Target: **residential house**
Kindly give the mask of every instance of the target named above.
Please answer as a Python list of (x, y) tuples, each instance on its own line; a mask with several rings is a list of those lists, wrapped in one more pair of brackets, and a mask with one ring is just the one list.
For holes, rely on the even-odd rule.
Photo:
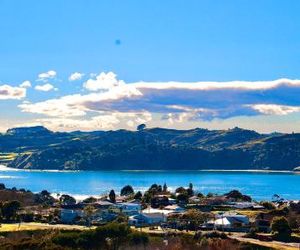
[(128, 224), (132, 226), (145, 226), (156, 225), (160, 225), (160, 223), (163, 223), (167, 221), (167, 217), (162, 213), (140, 213), (129, 217)]
[(191, 196), (193, 197), (189, 197), (189, 203), (192, 204), (196, 204), (200, 203), (201, 200), (202, 199), (197, 196)]
[(201, 199), (201, 204), (204, 205), (216, 206), (223, 205), (228, 205), (231, 201), (232, 203), (232, 199), (229, 199), (225, 196), (214, 196), (212, 197), (206, 197)]
[(72, 223), (78, 218), (80, 218), (84, 216), (83, 211), (82, 209), (78, 209), (74, 208), (75, 209), (66, 208), (62, 208), (60, 211), (60, 219), (62, 223), (66, 223), (67, 224)]
[(249, 230), (250, 222), (248, 217), (244, 215), (237, 214), (231, 213), (222, 213), (224, 214), (220, 214), (216, 215), (216, 219), (208, 222), (207, 225), (209, 225), (213, 224), (215, 229), (227, 231), (235, 231), (242, 232), (247, 231)]
[(123, 203), (116, 203), (115, 206), (116, 209), (119, 209), (119, 212), (121, 212), (129, 216), (132, 215), (134, 215), (141, 212), (142, 207), (141, 204), (137, 203), (133, 203), (125, 202)]
[(254, 202), (230, 202), (229, 205), (234, 208), (241, 209), (252, 209), (259, 210), (264, 209), (264, 207)]
[(115, 204), (107, 200), (101, 200), (96, 202), (92, 204), (90, 204), (99, 209), (105, 210), (108, 210), (112, 208), (114, 205)]

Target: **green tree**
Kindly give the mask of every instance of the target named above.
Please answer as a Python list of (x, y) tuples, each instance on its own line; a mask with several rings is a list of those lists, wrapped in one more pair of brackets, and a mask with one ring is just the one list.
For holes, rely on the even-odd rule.
[(42, 190), (40, 193), (40, 195), (45, 196), (49, 196), (52, 194), (46, 190)]
[(61, 204), (64, 205), (72, 205), (76, 204), (76, 202), (75, 198), (72, 197), (72, 196), (65, 194), (63, 194), (60, 198), (60, 200), (59, 198)]
[(143, 199), (142, 197), (142, 202), (145, 203), (149, 203), (153, 197), (153, 194), (151, 192), (147, 191), (144, 193)]
[(204, 196), (200, 191), (197, 195), (198, 198), (204, 198)]
[(182, 192), (184, 193), (179, 193), (176, 198), (178, 203), (188, 203), (188, 201), (189, 197), (187, 192)]
[(209, 213), (204, 213), (196, 209), (191, 209), (189, 210), (181, 216), (181, 220), (182, 219), (189, 222), (190, 228), (190, 229), (195, 230), (198, 226), (199, 225), (203, 223), (209, 219), (210, 217)]
[(56, 201), (55, 200), (47, 190), (44, 190), (39, 193), (35, 195), (35, 201), (40, 204), (47, 205), (54, 205), (52, 204)]
[(107, 243), (110, 247), (109, 249), (119, 249), (120, 245), (127, 241), (128, 240), (128, 236), (131, 232), (130, 227), (124, 224), (120, 223), (111, 223), (102, 227), (98, 227), (95, 231), (95, 238), (99, 241), (101, 242), (106, 241)]
[(149, 238), (148, 234), (141, 232), (132, 232), (129, 236), (129, 240), (131, 245), (136, 245), (134, 246), (143, 245), (145, 247), (148, 242), (149, 242)]
[(210, 192), (205, 196), (208, 198), (210, 198), (214, 196), (214, 194)]
[(83, 200), (84, 203), (94, 203), (98, 200), (97, 199), (91, 196), (92, 197), (89, 197)]
[(271, 226), (272, 230), (275, 234), (275, 237), (279, 239), (284, 241), (288, 241), (290, 239), (292, 231), (288, 222), (286, 218), (284, 217), (274, 217), (272, 221), (272, 225)]
[(194, 195), (193, 186), (193, 184), (191, 183), (189, 183), (189, 188), (187, 190), (188, 196), (190, 196), (190, 197)]
[(0, 183), (0, 190), (4, 190), (6, 188), (4, 184), (2, 183)]
[(272, 202), (267, 201), (263, 201), (260, 203), (265, 209), (269, 210), (273, 210), (277, 208), (276, 207)]
[(225, 194), (225, 195), (227, 198), (231, 198), (235, 200), (236, 201), (242, 201), (251, 202), (252, 200), (252, 198), (250, 196), (244, 195), (239, 191), (237, 190), (234, 190), (230, 191), (231, 192)]
[(166, 183), (164, 183), (163, 188), (163, 192), (167, 192), (168, 191), (168, 187), (167, 187)]
[(139, 191), (135, 194), (134, 199), (138, 200), (141, 200), (143, 196), (141, 192), (142, 191)]
[(141, 124), (137, 126), (137, 130), (140, 131), (144, 130), (146, 127), (146, 125), (145, 124)]
[(92, 216), (95, 212), (95, 208), (93, 206), (89, 205), (85, 207), (84, 210), (84, 215), (86, 219), (88, 226), (92, 225), (91, 224), (91, 218)]
[(152, 184), (148, 190), (148, 192), (152, 194), (152, 195), (162, 192), (162, 186), (157, 184)]
[(109, 198), (112, 203), (115, 203), (116, 202), (116, 198), (115, 191), (113, 190), (111, 190), (109, 194)]
[(16, 218), (16, 214), (18, 210), (21, 206), (21, 203), (19, 201), (13, 200), (15, 201), (8, 201), (3, 203), (1, 209), (2, 216), (7, 220), (14, 220)]
[(187, 190), (183, 187), (178, 187), (175, 191), (175, 193), (185, 193), (186, 191)]
[(133, 186), (128, 185), (124, 186), (121, 190), (121, 194), (120, 192), (121, 196), (125, 196), (130, 195), (134, 193), (134, 191), (132, 187)]

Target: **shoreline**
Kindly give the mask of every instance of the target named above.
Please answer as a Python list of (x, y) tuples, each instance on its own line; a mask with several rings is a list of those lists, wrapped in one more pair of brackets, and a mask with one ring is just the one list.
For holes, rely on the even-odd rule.
[(115, 170), (66, 170), (44, 169), (23, 169), (11, 168), (4, 165), (0, 165), (0, 171), (18, 171), (39, 172), (55, 172), (55, 173), (59, 172), (63, 173), (74, 172), (101, 172), (99, 171), (112, 172), (116, 171), (123, 172), (170, 172), (168, 171), (177, 172), (228, 172), (235, 173), (233, 172), (254, 173), (283, 173), (296, 174), (300, 174), (300, 171), (286, 170), (274, 170), (252, 169), (210, 169), (188, 170), (179, 170), (169, 169), (153, 170), (149, 169), (141, 170), (136, 169), (136, 170), (125, 169)]

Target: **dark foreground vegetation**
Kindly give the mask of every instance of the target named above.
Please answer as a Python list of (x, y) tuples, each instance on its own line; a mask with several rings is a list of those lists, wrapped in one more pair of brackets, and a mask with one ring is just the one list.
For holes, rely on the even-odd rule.
[(266, 250), (271, 248), (264, 247), (257, 245), (246, 243), (241, 243), (233, 239), (229, 239), (224, 233), (208, 233), (202, 234), (200, 233), (192, 235), (186, 234), (167, 234), (163, 236), (159, 235), (153, 235), (136, 231), (131, 229), (125, 224), (110, 223), (104, 226), (83, 231), (61, 231), (57, 230), (41, 231), (29, 231), (5, 233), (0, 240), (1, 249), (6, 250), (18, 250), (23, 249), (38, 250), (43, 249), (54, 250), (73, 249), (84, 250), (103, 249), (107, 250), (128, 249), (137, 249), (150, 250), (154, 249), (161, 250), (203, 250), (219, 250), (217, 249), (236, 250), (240, 249), (247, 250)]
[(292, 170), (300, 165), (300, 134), (260, 134), (254, 131), (237, 128), (225, 130), (210, 130), (198, 128), (189, 130), (179, 130), (159, 128), (147, 128), (139, 126), (137, 131), (129, 131), (125, 130), (109, 131), (58, 133), (50, 131), (43, 127), (22, 128), (10, 129), (4, 134), (0, 135), (0, 162), (14, 168), (29, 169), (90, 170), (113, 170), (136, 169), (143, 170), (164, 169), (187, 170), (212, 169), (259, 169), (282, 170)]

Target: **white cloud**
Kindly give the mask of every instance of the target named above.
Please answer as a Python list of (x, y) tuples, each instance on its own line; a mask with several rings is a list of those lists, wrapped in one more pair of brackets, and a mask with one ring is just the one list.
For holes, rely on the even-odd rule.
[(120, 87), (125, 85), (125, 82), (116, 78), (116, 74), (112, 73), (114, 72), (109, 72), (107, 73), (103, 72), (98, 75), (97, 75), (95, 79), (91, 79), (87, 80), (84, 84), (84, 88), (91, 91), (107, 90), (111, 89), (115, 87)]
[(68, 131), (80, 130), (84, 131), (97, 130), (104, 130), (113, 129), (115, 125), (116, 125), (120, 122), (115, 116), (109, 115), (100, 115), (102, 116), (97, 116), (93, 117), (90, 119), (83, 119), (61, 118), (53, 118), (37, 119), (36, 121), (40, 123), (42, 125), (46, 126), (51, 129), (57, 131), (57, 130)]
[[(234, 117), (253, 116), (260, 114), (283, 115), (299, 111), (300, 101), (298, 97), (300, 93), (300, 80), (280, 79), (272, 81), (253, 81), (211, 82), (145, 82), (127, 83), (118, 79), (112, 71), (92, 76), (83, 85), (86, 89), (93, 92), (86, 94), (77, 94), (65, 96), (36, 103), (22, 103), (19, 107), (24, 112), (48, 116), (53, 121), (59, 123), (66, 120), (66, 124), (74, 120), (77, 127), (88, 128), (92, 129), (97, 119), (87, 118), (99, 113), (105, 117), (109, 116), (114, 121), (118, 120), (122, 126), (133, 127), (141, 123), (152, 121), (152, 113), (158, 123), (167, 122), (176, 126), (184, 126), (189, 123), (195, 123), (201, 121), (211, 121), (215, 119), (223, 120)], [(274, 104), (261, 104), (266, 102)], [(108, 127), (111, 125), (105, 125), (101, 127)]]
[(134, 121), (130, 120), (126, 122), (127, 126), (130, 127), (134, 127)]
[(71, 74), (68, 79), (70, 80), (68, 81), (73, 81), (80, 80), (84, 75), (84, 74), (79, 72), (75, 72)]
[(56, 89), (55, 89), (53, 85), (49, 83), (45, 83), (47, 84), (39, 85), (35, 86), (35, 89), (39, 91), (42, 91), (47, 92), (53, 90), (58, 90)]
[(30, 88), (32, 86), (30, 81), (27, 80), (23, 82), (19, 85), (19, 87), (24, 88)]
[(50, 78), (55, 78), (57, 74), (56, 71), (52, 70), (49, 70), (49, 71), (41, 73), (38, 75), (38, 80), (45, 81)]
[(82, 131), (101, 130), (105, 130), (114, 129), (115, 126), (121, 123), (125, 124), (129, 127), (133, 127), (140, 123), (138, 122), (141, 120), (144, 122), (150, 121), (152, 118), (151, 114), (146, 113), (128, 113), (112, 112), (114, 113), (108, 112), (101, 112), (100, 115), (97, 115), (90, 118), (81, 119), (69, 118), (47, 118), (37, 119), (34, 124), (38, 123), (56, 131), (60, 130), (65, 131), (84, 130)]
[(230, 89), (235, 90), (233, 89), (256, 90), (263, 90), (275, 88), (283, 85), (288, 86), (300, 86), (300, 80), (294, 80), (282, 78), (284, 79), (280, 79), (271, 81), (240, 81), (218, 82), (178, 82), (174, 81), (166, 82), (146, 82), (140, 81), (142, 82), (131, 83), (138, 89), (154, 89), (158, 90), (175, 89), (198, 90), (211, 90)]
[(273, 104), (257, 104), (253, 105), (246, 105), (257, 111), (260, 113), (268, 115), (285, 115), (296, 112), (300, 112), (300, 107), (294, 106), (279, 105)]
[(80, 116), (84, 116), (86, 113), (86, 111), (94, 111), (93, 107), (88, 107), (87, 103), (96, 103), (100, 102), (104, 104), (106, 102), (120, 100), (132, 97), (141, 95), (142, 94), (133, 88), (124, 86), (123, 86), (122, 87), (114, 88), (109, 91), (101, 93), (93, 93), (86, 95), (82, 95), (78, 94), (65, 96), (58, 99), (52, 99), (40, 102), (27, 104), (23, 104), (19, 105), (22, 111), (32, 113), (41, 114), (54, 117), (57, 116), (63, 117)]
[(68, 117), (83, 116), (87, 113), (85, 111), (86, 109), (82, 106), (80, 105), (81, 95), (73, 95), (69, 96), (66, 96), (60, 99), (53, 99), (45, 101), (32, 104), (33, 103), (24, 103), (24, 102), (17, 107), (21, 108), (22, 112), (27, 112), (36, 114), (40, 114), (52, 117)]
[(17, 99), (21, 99), (25, 97), (26, 95), (26, 89), (21, 87), (14, 87), (6, 84), (4, 85), (0, 85), (0, 100)]

